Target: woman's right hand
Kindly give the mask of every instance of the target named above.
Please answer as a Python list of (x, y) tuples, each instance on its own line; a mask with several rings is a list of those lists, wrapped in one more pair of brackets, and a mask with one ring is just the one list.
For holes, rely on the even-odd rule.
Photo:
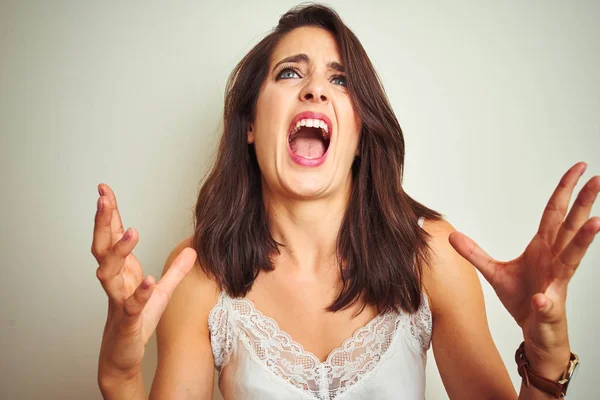
[(99, 264), (97, 275), (108, 297), (108, 313), (103, 335), (99, 359), (99, 378), (109, 378), (126, 379), (141, 372), (141, 364), (147, 342), (153, 333), (165, 308), (175, 288), (192, 268), (196, 259), (196, 252), (190, 248), (184, 249), (174, 261), (157, 284), (151, 276), (144, 276), (141, 266), (132, 252), (138, 241), (137, 232), (133, 229), (124, 230), (114, 193), (105, 183), (98, 186), (100, 195), (95, 221), (93, 241), (91, 251)]

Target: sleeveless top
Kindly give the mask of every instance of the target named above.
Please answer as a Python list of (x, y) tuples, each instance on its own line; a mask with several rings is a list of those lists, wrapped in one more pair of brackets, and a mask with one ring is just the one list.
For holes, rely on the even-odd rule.
[(275, 320), (261, 314), (250, 300), (243, 298), (231, 298), (223, 290), (208, 317), (211, 344), (215, 366), (219, 374), (219, 388), (225, 400), (247, 399), (252, 400), (264, 399), (333, 400), (362, 399), (374, 400), (397, 399), (424, 399), (426, 353), (430, 346), (432, 327), (432, 319), (427, 297), (423, 292), (421, 305), (417, 312), (409, 314), (400, 309), (381, 313), (347, 339), (322, 362), (279, 328)]

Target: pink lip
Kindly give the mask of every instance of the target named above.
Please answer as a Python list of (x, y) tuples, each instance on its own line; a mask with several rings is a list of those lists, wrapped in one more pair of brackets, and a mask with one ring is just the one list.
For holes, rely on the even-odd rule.
[[(293, 118), (290, 124), (288, 131), (288, 136), (295, 126), (296, 126), (297, 122), (303, 119), (314, 119), (323, 120), (327, 124), (328, 130), (330, 137), (330, 141), (332, 136), (332, 124), (330, 119), (326, 115), (321, 113), (315, 112), (306, 111), (298, 114)], [(287, 149), (293, 161), (302, 166), (315, 167), (320, 165), (324, 163), (328, 153), (329, 147), (321, 157), (316, 159), (309, 159), (296, 155), (291, 149), (288, 141)]]

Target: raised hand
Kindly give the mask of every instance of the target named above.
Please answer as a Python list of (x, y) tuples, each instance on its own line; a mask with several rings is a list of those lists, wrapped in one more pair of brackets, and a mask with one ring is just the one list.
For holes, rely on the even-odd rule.
[(166, 273), (157, 284), (151, 276), (145, 277), (139, 262), (132, 252), (138, 241), (137, 232), (133, 229), (124, 230), (114, 193), (108, 185), (102, 184), (98, 187), (100, 195), (95, 221), (92, 249), (92, 253), (98, 262), (97, 277), (101, 283), (108, 297), (108, 315), (103, 335), (99, 361), (99, 375), (124, 376), (136, 373), (142, 361), (146, 344), (154, 331), (163, 312), (175, 288), (194, 265), (196, 258), (196, 252), (190, 248), (184, 249), (174, 261)]
[(587, 166), (584, 162), (576, 164), (566, 172), (550, 199), (544, 211), (538, 231), (521, 255), (512, 261), (502, 262), (492, 259), (473, 241), (461, 233), (455, 232), (450, 235), (449, 241), (457, 251), (477, 268), (491, 285), (503, 304), (523, 330), (526, 345), (543, 357), (568, 348), (568, 343), (565, 306), (568, 284), (597, 233), (600, 229), (600, 217), (589, 218), (593, 204), (600, 189), (600, 176), (593, 177), (584, 185), (571, 209), (567, 214), (570, 199), (577, 183)]

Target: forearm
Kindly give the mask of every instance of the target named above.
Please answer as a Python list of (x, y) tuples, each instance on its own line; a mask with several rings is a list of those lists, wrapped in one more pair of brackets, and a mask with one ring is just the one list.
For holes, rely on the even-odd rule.
[(141, 371), (126, 377), (117, 376), (108, 374), (98, 374), (98, 382), (101, 393), (105, 400), (147, 400), (148, 398), (145, 391), (145, 388)]

